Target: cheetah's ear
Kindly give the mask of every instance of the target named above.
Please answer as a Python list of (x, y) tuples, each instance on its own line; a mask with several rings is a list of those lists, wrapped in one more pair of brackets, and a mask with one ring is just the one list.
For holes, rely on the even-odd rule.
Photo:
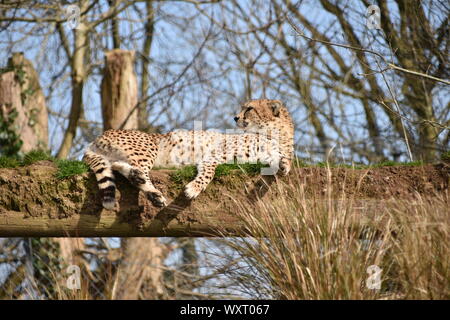
[(280, 115), (280, 111), (283, 106), (283, 103), (281, 101), (275, 100), (270, 103), (270, 107), (274, 116), (278, 117)]

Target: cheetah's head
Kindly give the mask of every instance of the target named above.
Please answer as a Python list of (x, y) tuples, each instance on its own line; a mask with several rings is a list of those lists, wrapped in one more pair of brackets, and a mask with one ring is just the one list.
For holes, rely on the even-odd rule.
[(276, 125), (290, 119), (289, 113), (283, 103), (279, 100), (261, 99), (256, 100), (251, 100), (243, 104), (239, 113), (234, 119), (239, 127), (245, 130), (257, 130), (262, 129)]

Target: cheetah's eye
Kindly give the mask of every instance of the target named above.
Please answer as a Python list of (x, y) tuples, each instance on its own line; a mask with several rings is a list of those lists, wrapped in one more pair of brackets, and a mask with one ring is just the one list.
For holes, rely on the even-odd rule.
[(246, 113), (254, 109), (253, 107), (249, 107), (245, 110), (245, 114)]

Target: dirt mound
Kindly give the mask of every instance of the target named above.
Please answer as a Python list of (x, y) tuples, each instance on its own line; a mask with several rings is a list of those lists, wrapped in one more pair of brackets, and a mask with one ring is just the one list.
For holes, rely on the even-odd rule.
[(315, 194), (324, 194), (331, 183), (334, 192), (338, 193), (345, 192), (346, 195), (353, 195), (357, 197), (382, 199), (394, 197), (397, 198), (408, 198), (419, 194), (425, 196), (434, 196), (434, 195), (447, 192), (450, 180), (450, 166), (446, 164), (437, 164), (433, 165), (413, 166), (402, 166), (382, 167), (370, 169), (362, 169), (358, 170), (346, 168), (303, 168), (295, 169), (294, 180), (296, 175), (299, 181), (305, 184), (308, 191)]

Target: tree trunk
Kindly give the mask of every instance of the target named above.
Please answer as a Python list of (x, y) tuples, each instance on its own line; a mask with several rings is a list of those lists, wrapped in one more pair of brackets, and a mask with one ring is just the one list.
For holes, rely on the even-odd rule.
[[(121, 44), (120, 33), (119, 31), (120, 29), (119, 17), (117, 15), (116, 10), (114, 10), (114, 14), (111, 20), (112, 37), (113, 47), (115, 49), (120, 49)], [(116, 4), (116, 0), (108, 0), (108, 3), (110, 8), (115, 6)]]
[[(153, 1), (146, 1), (146, 7), (147, 21), (145, 25), (145, 38), (142, 50), (142, 62), (141, 85), (141, 99), (145, 98), (148, 94), (148, 91), (150, 87), (149, 78), (150, 58), (150, 54), (153, 41), (154, 25), (154, 18)], [(138, 112), (139, 130), (147, 132), (155, 132), (155, 128), (148, 122), (147, 102), (139, 103)]]
[[(57, 158), (62, 159), (66, 158), (69, 155), (72, 144), (75, 137), (79, 119), (82, 112), (83, 92), (84, 83), (86, 78), (86, 64), (88, 40), (86, 26), (81, 16), (78, 27), (74, 31), (74, 47), (73, 56), (69, 57), (71, 64), (72, 95), (72, 99), (68, 126), (66, 130), (59, 150), (57, 154)], [(85, 11), (90, 2), (87, 1), (81, 1), (81, 11)]]
[(59, 253), (63, 260), (66, 265), (80, 265), (82, 261), (81, 257), (77, 253), (77, 251), (81, 251), (85, 249), (84, 238), (53, 238), (53, 240), (59, 244)]
[(161, 243), (157, 238), (123, 238), (121, 242), (122, 250), (122, 260), (118, 270), (117, 276), (112, 295), (112, 299), (125, 300), (135, 300), (140, 298), (151, 299), (160, 299), (164, 297), (165, 290), (163, 276), (164, 271), (162, 267), (168, 250)]
[(26, 137), (36, 141), (35, 144), (34, 149), (47, 149), (48, 141), (48, 114), (44, 95), (40, 84), (38, 75), (31, 62), (27, 59), (25, 59), (23, 53), (14, 53), (8, 64), (16, 70), (21, 69), (24, 74), (23, 82), (21, 82), (21, 90), (24, 110), (28, 119), (28, 124), (33, 131), (34, 137)]
[[(26, 153), (34, 149), (46, 149), (48, 138), (48, 117), (45, 99), (40, 86), (37, 74), (30, 61), (24, 58), (23, 53), (14, 53), (9, 60), (8, 67), (11, 71), (0, 74), (0, 105), (1, 119), (6, 122), (13, 119), (10, 129), (15, 132), (17, 139), (22, 141), (20, 148), (14, 151)], [(13, 146), (5, 146), (10, 149)], [(12, 149), (10, 153), (15, 153)]]
[(133, 67), (134, 55), (134, 51), (129, 51), (116, 49), (105, 53), (105, 61), (104, 76), (102, 80), (101, 87), (102, 110), (104, 130), (113, 129), (137, 129), (138, 125), (138, 115), (136, 106), (138, 101), (138, 94), (137, 79)]

